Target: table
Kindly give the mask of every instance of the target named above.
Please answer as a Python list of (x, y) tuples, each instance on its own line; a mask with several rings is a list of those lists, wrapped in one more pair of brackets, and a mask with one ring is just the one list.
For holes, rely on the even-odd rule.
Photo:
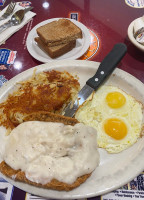
[[(111, 0), (100, 0), (102, 1), (94, 0), (39, 0), (41, 1), (35, 0), (36, 1), (31, 1), (31, 5), (34, 7), (33, 11), (37, 14), (31, 21), (7, 40), (5, 44), (1, 45), (0, 48), (4, 48), (12, 50), (17, 52), (16, 57), (13, 64), (4, 68), (0, 67), (0, 87), (5, 82), (23, 71), (35, 66), (42, 64), (31, 56), (27, 50), (26, 45), (26, 39), (30, 30), (36, 25), (41, 22), (47, 19), (61, 17), (68, 18), (72, 18), (77, 20), (83, 23), (89, 30), (91, 34), (91, 43), (89, 51), (79, 59), (83, 59), (93, 61), (101, 62), (103, 59), (116, 43), (122, 42), (126, 44), (128, 49), (126, 56), (123, 59), (117, 67), (131, 74), (137, 78), (144, 83), (144, 54), (132, 44), (128, 38), (127, 34), (127, 30), (130, 23), (137, 18), (142, 17), (144, 9), (144, 5), (143, 1), (136, 1), (141, 3), (141, 8), (135, 7), (134, 3), (135, 1), (125, 0), (121, 1)], [(105, 196), (90, 198), (92, 200), (110, 200), (132, 199), (144, 199), (144, 173), (142, 173), (132, 181), (123, 187)], [(28, 194), (21, 190), (12, 186), (1, 178), (0, 181), (0, 189), (1, 193), (0, 199), (24, 200), (35, 199), (42, 199)], [(1, 2), (0, 7), (1, 11), (11, 0), (7, 0)], [(135, 189), (135, 193), (130, 193), (133, 189)]]

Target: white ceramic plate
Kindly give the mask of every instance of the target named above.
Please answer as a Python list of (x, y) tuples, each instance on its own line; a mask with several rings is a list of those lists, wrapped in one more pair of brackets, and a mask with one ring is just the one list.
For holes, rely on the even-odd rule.
[(31, 55), (32, 56), (36, 59), (44, 63), (46, 63), (55, 60), (73, 59), (76, 59), (82, 56), (88, 49), (90, 45), (90, 33), (86, 26), (79, 22), (75, 20), (71, 19), (68, 20), (72, 21), (75, 24), (82, 30), (83, 38), (81, 39), (77, 39), (76, 42), (76, 47), (72, 49), (72, 50), (61, 56), (54, 59), (48, 56), (48, 54), (43, 51), (37, 44), (34, 39), (34, 38), (38, 36), (36, 30), (39, 27), (46, 24), (59, 19), (61, 18), (54, 18), (42, 22), (35, 26), (30, 32), (27, 38), (26, 44), (28, 50)]
[[(86, 198), (101, 195), (119, 188), (133, 179), (137, 176), (143, 171), (144, 167), (144, 160), (143, 162), (144, 154), (144, 137), (128, 149), (118, 154), (109, 154), (103, 149), (99, 149), (100, 155), (100, 164), (98, 168), (92, 173), (91, 177), (87, 179), (85, 183), (73, 190), (68, 192), (61, 191), (55, 191), (36, 187), (26, 184), (14, 181), (5, 177), (4, 178), (12, 184), (21, 189), (27, 192), (40, 196), (47, 198), (58, 199), (71, 199)], [(68, 60), (66, 61), (56, 61), (37, 66), (37, 72), (39, 72), (53, 69), (61, 71), (66, 70), (72, 73), (76, 73), (80, 77), (80, 81), (81, 87), (85, 84), (86, 80), (94, 75), (100, 63), (90, 61), (72, 60)], [(119, 87), (128, 93), (132, 95), (137, 99), (142, 102), (144, 102), (144, 87), (143, 83), (131, 75), (119, 69), (116, 69), (105, 84), (110, 84)], [(7, 96), (15, 87), (15, 83), (22, 80), (27, 78), (32, 75), (34, 68), (32, 68), (16, 76), (6, 83), (0, 90), (0, 100)]]
[(136, 39), (135, 39), (133, 34), (134, 24), (139, 18), (138, 18), (133, 21), (131, 23), (128, 28), (128, 36), (130, 40), (136, 47), (142, 51), (144, 51), (144, 45), (141, 44), (136, 41)]

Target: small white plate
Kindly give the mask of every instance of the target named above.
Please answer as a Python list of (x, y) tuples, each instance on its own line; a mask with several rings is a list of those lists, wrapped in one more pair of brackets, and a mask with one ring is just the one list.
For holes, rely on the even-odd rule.
[[(29, 193), (47, 198), (56, 199), (79, 199), (92, 197), (101, 195), (112, 191), (119, 188), (132, 180), (141, 173), (144, 169), (144, 137), (142, 137), (132, 146), (122, 152), (115, 154), (109, 154), (103, 149), (98, 148), (100, 155), (100, 164), (88, 179), (81, 185), (77, 188), (69, 192), (63, 191), (50, 190), (22, 183), (22, 182), (15, 181), (2, 175), (6, 180), (15, 186)], [(50, 70), (67, 71), (73, 74), (77, 74), (81, 87), (83, 87), (85, 83), (89, 78), (93, 76), (98, 68), (100, 63), (91, 61), (77, 60), (65, 60), (63, 61), (55, 61), (44, 64), (38, 66), (25, 71), (19, 74), (3, 85), (0, 89), (0, 101), (3, 101), (9, 93), (10, 94), (16, 87), (16, 83), (28, 79), (33, 73), (34, 69), (38, 69), (36, 71), (37, 73)], [(117, 68), (109, 78), (104, 84), (116, 86), (120, 88), (137, 99), (137, 100), (144, 103), (144, 84), (133, 76), (124, 71)], [(0, 139), (0, 147), (2, 147), (2, 139)]]
[(61, 56), (54, 59), (50, 58), (46, 52), (41, 49), (40, 48), (35, 41), (34, 38), (38, 36), (36, 30), (39, 27), (46, 24), (59, 19), (61, 18), (54, 18), (42, 22), (36, 25), (30, 32), (27, 38), (26, 44), (27, 46), (27, 48), (32, 57), (33, 57), (41, 62), (46, 63), (55, 60), (75, 59), (76, 59), (82, 56), (88, 49), (89, 48), (91, 39), (90, 38), (90, 34), (89, 30), (86, 26), (79, 22), (75, 20), (71, 19), (68, 19), (71, 21), (76, 25), (82, 30), (83, 38), (81, 39), (77, 39), (76, 42), (76, 47), (72, 49), (72, 50)]
[(142, 51), (144, 51), (144, 45), (141, 44), (137, 42), (135, 38), (134, 37), (134, 31), (133, 33), (134, 29), (133, 31), (134, 27), (134, 23), (139, 19), (141, 18), (138, 18), (133, 21), (131, 23), (128, 28), (128, 36), (130, 40), (136, 47)]

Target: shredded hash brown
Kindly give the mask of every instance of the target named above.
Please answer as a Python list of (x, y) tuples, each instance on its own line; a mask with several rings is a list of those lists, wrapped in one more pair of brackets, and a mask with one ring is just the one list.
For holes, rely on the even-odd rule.
[(61, 114), (66, 105), (75, 98), (80, 86), (77, 77), (72, 76), (71, 74), (65, 71), (61, 72), (60, 71), (52, 70), (53, 71), (49, 71), (38, 73), (39, 74), (34, 73), (32, 77), (26, 81), (20, 82), (17, 84), (19, 85), (18, 89), (11, 94), (9, 94), (8, 98), (2, 103), (0, 105), (0, 125), (2, 125), (7, 128), (8, 132), (9, 132), (16, 126), (18, 121), (21, 123), (24, 115), (32, 113), (32, 112), (45, 111)]

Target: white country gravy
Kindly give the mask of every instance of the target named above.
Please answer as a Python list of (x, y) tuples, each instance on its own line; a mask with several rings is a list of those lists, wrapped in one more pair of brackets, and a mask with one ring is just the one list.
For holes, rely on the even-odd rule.
[(96, 168), (99, 163), (99, 154), (97, 150), (97, 135), (95, 130), (91, 127), (84, 125), (81, 123), (76, 124), (75, 126), (65, 125), (61, 123), (46, 122), (32, 121), (28, 121), (30, 122), (25, 122), (13, 129), (6, 143), (5, 150), (3, 157), (4, 161), (11, 167), (16, 170), (20, 169), (25, 172), (27, 179), (37, 183), (45, 184), (49, 182), (54, 178), (60, 181), (70, 184), (74, 182), (78, 177), (91, 172)]

